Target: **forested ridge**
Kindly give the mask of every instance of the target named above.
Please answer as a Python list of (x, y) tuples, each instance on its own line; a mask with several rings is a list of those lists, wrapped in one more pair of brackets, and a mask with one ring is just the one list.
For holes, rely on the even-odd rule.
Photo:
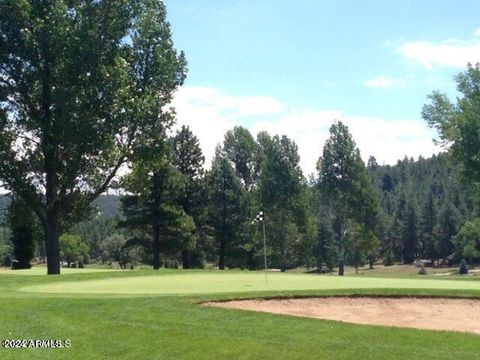
[(393, 166), (379, 166), (373, 158), (369, 160), (368, 167), (378, 193), (382, 210), (379, 215), (376, 230), (381, 241), (380, 252), (385, 262), (399, 261), (410, 262), (417, 258), (433, 260), (449, 259), (457, 263), (464, 254), (465, 244), (456, 236), (463, 224), (478, 216), (478, 198), (475, 193), (461, 178), (461, 172), (459, 166), (455, 164), (450, 155), (445, 152), (427, 159), (421, 157), (417, 160), (405, 158)]

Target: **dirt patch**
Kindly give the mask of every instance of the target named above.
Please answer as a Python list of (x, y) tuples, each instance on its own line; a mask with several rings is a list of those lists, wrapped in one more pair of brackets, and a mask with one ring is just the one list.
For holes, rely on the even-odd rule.
[(379, 325), (411, 328), (468, 332), (480, 334), (480, 300), (470, 299), (426, 298), (347, 297), (327, 297), (319, 298), (280, 299), (266, 300), (244, 300), (221, 302), (211, 302), (206, 305), (219, 307), (258, 311), (272, 313), (341, 321), (349, 323)]

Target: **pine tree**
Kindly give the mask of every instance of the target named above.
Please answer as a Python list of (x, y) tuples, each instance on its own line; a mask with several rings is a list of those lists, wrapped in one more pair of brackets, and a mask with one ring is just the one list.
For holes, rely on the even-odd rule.
[(335, 266), (338, 255), (336, 247), (337, 243), (336, 238), (336, 234), (332, 225), (333, 215), (328, 207), (320, 207), (318, 213), (318, 218), (317, 222), (318, 226), (317, 233), (317, 242), (314, 251), (317, 269), (321, 270), (322, 266), (326, 266), (330, 270)]
[(12, 268), (17, 269), (27, 269), (31, 267), (31, 260), (33, 259), (34, 253), (35, 239), (39, 236), (38, 225), (33, 214), (21, 199), (15, 196), (14, 196), (10, 204), (8, 217), (11, 234), (10, 239), (13, 245), (13, 255), (14, 259), (12, 263)]
[(466, 261), (463, 259), (462, 259), (459, 267), (458, 272), (460, 275), (464, 275), (468, 274), (468, 267)]
[(422, 258), (424, 256), (433, 260), (437, 259), (437, 255), (435, 245), (434, 233), (434, 229), (436, 222), (436, 205), (434, 199), (433, 191), (429, 191), (427, 195), (427, 199), (423, 203), (423, 207), (421, 211), (419, 222), (419, 238)]
[(343, 123), (337, 122), (330, 127), (330, 135), (325, 144), (322, 157), (318, 161), (317, 167), (319, 171), (319, 188), (324, 202), (329, 204), (335, 213), (335, 226), (339, 247), (339, 275), (344, 275), (346, 245), (346, 235), (348, 231), (348, 223), (353, 222), (371, 229), (374, 227), (374, 221), (378, 208), (377, 197), (369, 174), (361, 158), (360, 153), (347, 128)]
[(162, 250), (167, 253), (175, 252), (184, 247), (185, 239), (189, 239), (194, 228), (193, 220), (185, 212), (179, 204), (179, 196), (183, 189), (183, 180), (180, 174), (170, 162), (169, 157), (160, 151), (156, 155), (153, 148), (147, 147), (143, 150), (150, 154), (151, 158), (143, 157), (137, 159), (131, 173), (124, 179), (124, 187), (130, 193), (121, 198), (123, 212), (125, 219), (120, 222), (120, 226), (135, 230), (140, 234), (128, 240), (130, 245), (134, 243), (145, 245), (153, 254), (153, 269), (160, 269), (160, 254)]
[(392, 179), (390, 175), (391, 174), (386, 173), (383, 177), (382, 182), (382, 191), (389, 192), (393, 191), (394, 187)]
[(410, 198), (407, 204), (406, 209), (404, 230), (402, 235), (403, 241), (403, 259), (404, 263), (412, 263), (415, 259), (418, 248), (417, 245), (417, 220), (415, 206), (412, 199)]
[(234, 248), (238, 246), (239, 232), (241, 224), (245, 222), (245, 210), (242, 205), (245, 190), (221, 147), (217, 147), (215, 156), (212, 162), (212, 167), (207, 179), (207, 186), (209, 193), (209, 213), (210, 223), (214, 231), (218, 246), (218, 263), (219, 269), (223, 270), (228, 264), (228, 255)]
[(272, 249), (272, 264), (279, 267), (283, 271), (296, 265), (296, 242), (300, 237), (300, 223), (297, 216), (306, 204), (301, 200), (304, 180), (299, 164), (298, 148), (292, 140), (285, 136), (271, 136), (266, 133), (260, 133), (258, 139), (263, 156), (258, 187), (260, 203), (266, 214), (266, 223)]
[[(172, 141), (174, 154), (173, 159), (175, 166), (183, 177), (184, 189), (180, 202), (185, 213), (193, 219), (196, 228), (201, 226), (201, 214), (202, 210), (201, 202), (203, 179), (203, 169), (204, 157), (201, 150), (198, 138), (192, 133), (188, 127), (182, 126), (175, 136)], [(191, 267), (191, 256), (188, 249), (195, 245), (195, 239), (186, 239), (182, 249), (182, 256), (183, 268), (187, 269)], [(201, 231), (196, 231), (192, 236), (198, 236)]]
[(436, 248), (440, 259), (444, 259), (453, 254), (454, 252), (453, 242), (452, 241), (453, 237), (457, 232), (457, 228), (458, 214), (456, 209), (449, 199), (445, 199), (444, 202), (440, 208), (437, 223), (435, 229)]

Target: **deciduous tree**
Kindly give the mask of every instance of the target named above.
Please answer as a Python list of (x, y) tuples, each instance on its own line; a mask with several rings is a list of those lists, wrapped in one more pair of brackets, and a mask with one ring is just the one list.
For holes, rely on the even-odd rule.
[(463, 173), (466, 179), (475, 184), (480, 185), (480, 143), (478, 140), (480, 136), (480, 63), (473, 65), (469, 64), (467, 70), (457, 75), (456, 79), (457, 89), (461, 95), (457, 100), (456, 104), (452, 103), (446, 95), (437, 91), (432, 93), (429, 97), (430, 103), (424, 106), (422, 112), (422, 117), (427, 121), (429, 125), (437, 130), (439, 134), (441, 142), (444, 146), (450, 149), (454, 157), (462, 167)]
[(67, 261), (67, 267), (69, 267), (73, 264), (76, 265), (76, 262), (79, 262), (79, 267), (83, 267), (84, 262), (88, 261), (89, 255), (89, 248), (87, 244), (77, 235), (67, 233), (60, 235), (60, 253), (62, 260)]
[(0, 159), (0, 178), (7, 188), (20, 197), (36, 213), (44, 230), (48, 263), (48, 274), (59, 274), (59, 234), (72, 223), (85, 215), (92, 200), (104, 192), (137, 146), (148, 140), (150, 136), (171, 124), (174, 115), (167, 107), (174, 90), (185, 80), (186, 64), (183, 53), (177, 53), (172, 44), (170, 28), (163, 3), (155, 0), (80, 1), (54, 0), (50, 1), (0, 0)]
[(244, 186), (247, 191), (251, 190), (252, 188), (258, 180), (260, 161), (259, 160), (259, 146), (251, 134), (246, 128), (240, 126), (236, 126), (225, 134), (224, 149), (227, 157), (234, 165), (235, 171), (238, 177), (241, 179)]

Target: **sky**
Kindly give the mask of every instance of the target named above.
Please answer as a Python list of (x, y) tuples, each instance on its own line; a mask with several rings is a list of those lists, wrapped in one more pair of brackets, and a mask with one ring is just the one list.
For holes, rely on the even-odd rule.
[(432, 91), (439, 90), (456, 99), (455, 75), (465, 70), (468, 63), (480, 62), (480, 2), (457, 0), (388, 1), (306, 0), (166, 0), (167, 18), (171, 24), (175, 48), (185, 51), (189, 70), (184, 86), (176, 93), (173, 104), (177, 112), (178, 124), (187, 124), (199, 139), (208, 165), (213, 157), (215, 146), (222, 141), (226, 131), (237, 125), (247, 127), (255, 137), (259, 131), (266, 130), (272, 134), (287, 135), (298, 144), (302, 168), (306, 176), (314, 172), (331, 124), (338, 119), (347, 125), (365, 160), (372, 154), (380, 164), (394, 164), (403, 157), (429, 156), (442, 150), (431, 141), (437, 134), (421, 119), (421, 110)]

